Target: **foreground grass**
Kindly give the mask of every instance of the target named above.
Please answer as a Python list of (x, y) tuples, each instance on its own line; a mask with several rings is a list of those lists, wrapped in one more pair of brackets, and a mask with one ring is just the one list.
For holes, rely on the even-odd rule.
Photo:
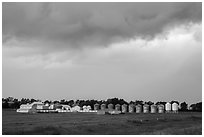
[(10, 134), (33, 135), (57, 135), (61, 134), (68, 135), (110, 135), (114, 134), (115, 135), (119, 134), (124, 135), (154, 134), (158, 135), (160, 134), (169, 135), (167, 134), (176, 135), (182, 135), (191, 134), (193, 135), (202, 134), (202, 113), (192, 113), (166, 114), (137, 114), (105, 115), (75, 113), (37, 114), (20, 114), (13, 111), (3, 111), (2, 120), (2, 134)]

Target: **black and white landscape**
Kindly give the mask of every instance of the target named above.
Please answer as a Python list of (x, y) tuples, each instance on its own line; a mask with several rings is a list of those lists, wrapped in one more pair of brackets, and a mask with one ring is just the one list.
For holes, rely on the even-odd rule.
[[(156, 3), (147, 2), (145, 3), (130, 2), (124, 3), (87, 3), (83, 2), (73, 3), (66, 2), (54, 3), (22, 3), (2, 2), (2, 98), (13, 97), (19, 99), (28, 98), (38, 99), (42, 101), (48, 100), (52, 101), (59, 100), (106, 100), (112, 98), (121, 98), (128, 102), (137, 100), (150, 101), (155, 103), (159, 101), (171, 102), (172, 100), (189, 104), (194, 104), (202, 101), (202, 2)], [(115, 120), (117, 116), (86, 114), (49, 114), (51, 119), (46, 119), (45, 114), (27, 115), (18, 114), (11, 109), (3, 109), (3, 134), (201, 134), (202, 116), (200, 112), (182, 112), (177, 114), (145, 115), (119, 115), (120, 120)], [(184, 129), (175, 126), (180, 130), (173, 132), (175, 129), (169, 129), (168, 122), (176, 125), (185, 126)], [(33, 131), (24, 131), (14, 132), (16, 127), (27, 128), (35, 127)], [(50, 123), (49, 127), (41, 127), (44, 123)], [(79, 121), (70, 120), (69, 117), (76, 117)], [(37, 124), (28, 120), (29, 118), (37, 120)], [(153, 122), (156, 128), (150, 130), (151, 124)], [(20, 119), (25, 119), (24, 115), (28, 121), (14, 121)], [(126, 123), (123, 125), (117, 121)], [(166, 128), (164, 125), (165, 121), (167, 123)], [(89, 126), (85, 125), (90, 121)], [(108, 130), (108, 126), (113, 130)], [(134, 130), (137, 126), (141, 127)], [(73, 128), (80, 129), (75, 131)], [(65, 122), (63, 127), (61, 123)], [(13, 120), (13, 124), (9, 123)]]

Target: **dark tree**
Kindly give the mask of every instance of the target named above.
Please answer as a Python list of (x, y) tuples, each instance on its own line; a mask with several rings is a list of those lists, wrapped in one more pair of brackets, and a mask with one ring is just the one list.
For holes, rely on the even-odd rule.
[(187, 107), (188, 109), (188, 104), (185, 102), (184, 102), (180, 104), (181, 109), (179, 110), (183, 111), (187, 111), (188, 110)]
[(154, 104), (154, 102), (148, 101), (149, 102), (145, 102), (145, 104), (152, 105)]
[(160, 105), (161, 104), (165, 106), (165, 104), (168, 102), (161, 101), (159, 102), (157, 102), (156, 105)]
[(135, 105), (143, 105), (145, 103), (142, 101), (136, 100), (135, 103)]

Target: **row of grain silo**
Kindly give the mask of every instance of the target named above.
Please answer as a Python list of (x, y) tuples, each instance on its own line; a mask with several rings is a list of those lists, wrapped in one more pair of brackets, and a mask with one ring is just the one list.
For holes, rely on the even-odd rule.
[(104, 104), (98, 105), (100, 104), (95, 104), (94, 106), (94, 110), (101, 110), (105, 111), (108, 110), (112, 110), (121, 111), (123, 113), (128, 113), (126, 112), (133, 113), (165, 113), (163, 112), (170, 113), (177, 113), (178, 111), (178, 104), (176, 103), (171, 104), (169, 103), (164, 104), (166, 105), (159, 104), (161, 105), (154, 105), (154, 104), (150, 106), (151, 105), (146, 104), (142, 105), (137, 104), (139, 105), (129, 104), (131, 105), (123, 104), (124, 105), (116, 104), (114, 109), (113, 107), (115, 106), (112, 104), (107, 104), (109, 105)]

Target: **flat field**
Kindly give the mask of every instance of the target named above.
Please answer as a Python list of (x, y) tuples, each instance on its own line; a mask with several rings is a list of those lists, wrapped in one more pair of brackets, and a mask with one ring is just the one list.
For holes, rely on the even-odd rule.
[(20, 135), (45, 135), (59, 134), (66, 135), (119, 135), (137, 135), (141, 134), (146, 135), (156, 135), (160, 134), (169, 135), (176, 135), (194, 134), (202, 135), (202, 113), (196, 112), (189, 112), (174, 114), (137, 114), (135, 113), (131, 114), (109, 115), (98, 115), (95, 113), (51, 113), (23, 114), (15, 112), (15, 110), (2, 110), (2, 134), (5, 135), (9, 134)]

